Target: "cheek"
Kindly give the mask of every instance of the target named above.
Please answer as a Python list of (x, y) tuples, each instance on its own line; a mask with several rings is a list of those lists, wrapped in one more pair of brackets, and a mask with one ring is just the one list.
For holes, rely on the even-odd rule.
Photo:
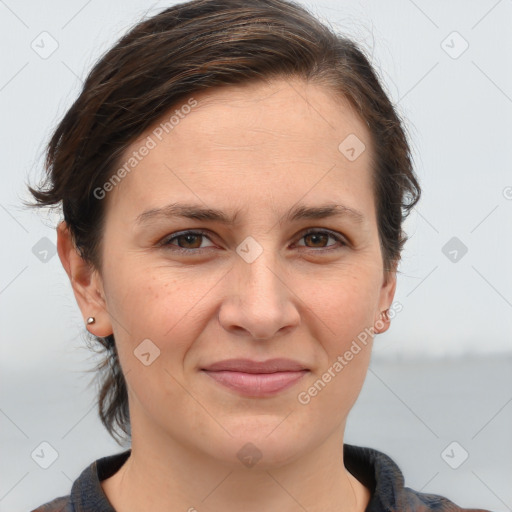
[(173, 360), (179, 360), (179, 354), (184, 352), (202, 329), (202, 323), (201, 306), (209, 283), (196, 279), (192, 280), (176, 277), (176, 273), (156, 268), (137, 268), (133, 265), (124, 272), (120, 268), (111, 278), (108, 291), (108, 306), (120, 357), (129, 363), (131, 355), (144, 340), (149, 339), (163, 353), (172, 348)]
[(370, 274), (354, 271), (337, 274), (337, 278), (331, 277), (328, 284), (323, 282), (309, 295), (307, 305), (313, 313), (307, 322), (315, 329), (311, 334), (321, 344), (323, 349), (320, 364), (307, 385), (314, 385), (307, 394), (313, 399), (318, 392), (318, 404), (326, 402), (339, 404), (334, 408), (340, 413), (347, 412), (355, 401), (363, 384), (369, 364), (373, 342), (374, 308), (378, 298), (378, 280)]
[(116, 285), (112, 284), (109, 291), (112, 295), (114, 307), (112, 318), (119, 358), (127, 384), (134, 410), (144, 409), (152, 416), (161, 418), (163, 426), (170, 424), (169, 411), (166, 404), (172, 404), (175, 409), (190, 407), (190, 397), (183, 389), (183, 365), (186, 355), (204, 327), (204, 312), (201, 307), (201, 299), (205, 294), (205, 290), (194, 287), (190, 279), (181, 281), (168, 272), (155, 268), (139, 269), (136, 273), (132, 266), (133, 273), (127, 275), (120, 272), (116, 277)]
[(343, 344), (366, 328), (372, 326), (375, 313), (374, 309), (378, 299), (379, 289), (378, 279), (363, 268), (358, 268), (354, 267), (341, 269), (339, 272), (335, 270), (328, 275), (316, 280), (302, 279), (300, 288), (297, 281), (298, 295), (306, 298), (304, 302), (312, 316), (325, 334), (320, 337), (330, 341), (328, 345), (338, 350), (343, 348)]
[(309, 422), (316, 423), (319, 429), (323, 429), (327, 432), (341, 424), (346, 420), (360, 393), (366, 377), (371, 351), (371, 341), (365, 346), (361, 346), (361, 350), (349, 361), (343, 358), (344, 351), (339, 353), (342, 362), (334, 360), (322, 372), (309, 382), (309, 386), (305, 386), (300, 389), (301, 394), (297, 396), (298, 406), (307, 409), (303, 412), (307, 417)]
[(341, 314), (337, 322), (337, 335), (322, 339), (324, 352), (322, 359), (322, 364), (318, 366), (306, 382), (297, 389), (296, 403), (297, 411), (294, 418), (299, 418), (303, 423), (304, 432), (308, 432), (313, 425), (318, 436), (327, 436), (345, 422), (361, 391), (367, 374), (373, 342), (371, 332), (361, 331), (361, 321)]

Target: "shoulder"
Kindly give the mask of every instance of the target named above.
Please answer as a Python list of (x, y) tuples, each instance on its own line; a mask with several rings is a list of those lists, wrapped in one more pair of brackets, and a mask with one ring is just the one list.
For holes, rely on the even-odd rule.
[(31, 511), (32, 512), (74, 512), (74, 509), (71, 504), (69, 495), (55, 498), (51, 501), (41, 505)]
[(107, 456), (96, 460), (87, 466), (73, 483), (69, 494), (67, 495), (58, 497), (31, 510), (31, 512), (71, 512), (95, 510), (112, 510), (109, 502), (102, 489), (101, 481), (111, 476), (120, 468), (130, 455), (131, 448), (123, 452)]
[(405, 487), (401, 496), (403, 509), (408, 511), (423, 512), (490, 512), (488, 509), (462, 508), (447, 498), (439, 495), (433, 494), (422, 493), (409, 488)]
[(416, 491), (404, 485), (404, 477), (399, 467), (387, 454), (373, 448), (351, 445), (344, 443), (344, 463), (347, 469), (367, 487), (371, 493), (370, 503), (364, 512), (490, 512), (489, 510), (474, 508), (463, 508), (447, 498), (436, 494), (428, 494)]

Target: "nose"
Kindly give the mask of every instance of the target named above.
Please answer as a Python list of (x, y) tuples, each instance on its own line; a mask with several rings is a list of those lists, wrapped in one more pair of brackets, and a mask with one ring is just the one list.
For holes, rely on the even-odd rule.
[(297, 305), (298, 299), (286, 277), (286, 273), (269, 251), (263, 251), (261, 255), (250, 263), (241, 258), (237, 260), (227, 278), (228, 291), (219, 311), (219, 320), (224, 329), (230, 332), (245, 335), (257, 340), (271, 339), (286, 332), (293, 330), (300, 322), (300, 317)]

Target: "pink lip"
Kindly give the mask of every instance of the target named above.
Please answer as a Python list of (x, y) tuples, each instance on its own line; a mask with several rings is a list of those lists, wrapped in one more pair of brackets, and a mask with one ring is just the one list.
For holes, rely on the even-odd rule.
[(283, 358), (278, 358), (260, 362), (248, 359), (233, 359), (216, 362), (201, 370), (219, 383), (231, 389), (248, 396), (258, 397), (269, 396), (290, 387), (294, 384), (310, 370), (299, 362)]
[(309, 369), (304, 365), (294, 360), (283, 358), (276, 358), (263, 361), (257, 361), (249, 359), (232, 359), (220, 361), (207, 366), (202, 370), (213, 371), (231, 371), (249, 373), (269, 373), (289, 371), (299, 371)]
[(202, 370), (220, 384), (248, 396), (259, 397), (268, 396), (284, 390), (290, 387), (308, 372), (308, 370), (265, 373), (250, 373), (231, 371), (216, 371)]

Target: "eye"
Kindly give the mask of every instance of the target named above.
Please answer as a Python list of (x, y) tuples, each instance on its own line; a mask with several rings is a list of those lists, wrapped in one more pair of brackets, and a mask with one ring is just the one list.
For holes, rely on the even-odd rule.
[[(197, 249), (203, 249), (208, 247), (201, 247), (201, 238), (207, 238), (206, 232), (202, 231), (187, 231), (178, 233), (170, 237), (163, 240), (160, 244), (165, 247), (171, 247), (173, 251), (182, 252), (197, 252)], [(180, 244), (177, 246), (171, 242), (177, 240)]]
[[(200, 252), (214, 246), (202, 246), (202, 239), (209, 239), (206, 231), (197, 230), (195, 231), (186, 231), (175, 234), (163, 240), (159, 245), (177, 252), (190, 254)], [(341, 236), (330, 231), (314, 229), (311, 229), (301, 235), (300, 240), (304, 239), (315, 245), (312, 247), (301, 245), (308, 249), (312, 249), (316, 252), (324, 252), (339, 249), (348, 245)], [(322, 245), (327, 242), (329, 238), (334, 239), (336, 243), (329, 245)], [(173, 243), (177, 240), (178, 244)]]
[[(335, 250), (348, 245), (343, 238), (336, 234), (332, 232), (323, 230), (312, 229), (302, 234), (301, 239), (309, 240), (312, 244), (322, 244), (330, 238), (335, 240), (339, 246), (332, 248), (337, 244), (333, 244), (329, 246), (323, 246), (319, 247), (317, 246), (319, 250), (314, 251), (317, 252), (322, 252)], [(331, 247), (326, 249), (325, 247)]]

